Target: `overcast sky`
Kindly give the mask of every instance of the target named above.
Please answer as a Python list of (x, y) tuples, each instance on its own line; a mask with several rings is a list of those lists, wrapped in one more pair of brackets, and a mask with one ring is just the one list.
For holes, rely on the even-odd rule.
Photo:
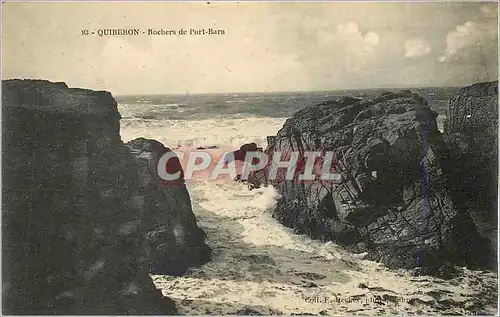
[[(476, 82), (496, 79), (498, 75), (498, 6), (494, 3), (220, 3), (3, 3), (2, 65), (3, 78), (37, 78), (66, 82), (69, 86), (111, 91), (115, 94), (159, 94), (166, 93), (291, 91), (296, 90), (327, 90), (359, 88), (467, 85)], [(96, 31), (101, 28), (169, 29), (212, 28), (225, 30), (225, 35), (209, 36), (145, 36), (117, 37), (81, 36), (81, 29)]]

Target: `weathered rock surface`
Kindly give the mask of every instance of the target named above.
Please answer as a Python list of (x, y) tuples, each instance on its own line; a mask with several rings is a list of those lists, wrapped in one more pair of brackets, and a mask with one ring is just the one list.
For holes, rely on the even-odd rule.
[(172, 151), (158, 141), (142, 138), (138, 138), (125, 144), (138, 160), (139, 177), (140, 187), (148, 189), (144, 192), (145, 209), (150, 210), (155, 217), (148, 219), (150, 228), (146, 236), (150, 254), (151, 268), (151, 274), (164, 274), (178, 276), (184, 274), (189, 266), (205, 264), (210, 258), (211, 249), (204, 242), (205, 232), (196, 225), (196, 219), (192, 210), (190, 197), (185, 185), (181, 163), (178, 159), (173, 159), (168, 162), (169, 173), (181, 172), (178, 180), (166, 182), (157, 177), (156, 169), (158, 160), (163, 153)]
[[(109, 92), (69, 88), (63, 83), (34, 80), (10, 80), (2, 82), (3, 162), (2, 228), (3, 232), (3, 312), (7, 314), (172, 314), (176, 312), (172, 301), (162, 296), (149, 277), (150, 270), (160, 267), (164, 272), (180, 273), (188, 267), (207, 259), (208, 251), (191, 209), (189, 196), (183, 187), (172, 190), (155, 189), (145, 178), (143, 164), (137, 153), (122, 143), (119, 133), (119, 115), (115, 101)], [(151, 245), (155, 250), (147, 252)]]
[[(287, 120), (277, 135), (269, 137), (266, 153), (270, 155), (277, 151), (288, 153), (292, 151), (333, 151), (341, 167), (342, 179), (339, 183), (315, 181), (301, 184), (295, 180), (286, 180), (282, 177), (269, 182), (277, 188), (282, 197), (274, 212), (274, 217), (285, 225), (314, 238), (333, 241), (355, 252), (367, 252), (368, 258), (380, 261), (390, 267), (407, 268), (420, 267), (419, 271), (437, 274), (446, 262), (484, 264), (486, 258), (480, 247), (484, 242), (468, 214), (453, 208), (443, 174), (443, 161), (446, 157), (446, 146), (436, 124), (437, 113), (431, 109), (424, 98), (409, 91), (401, 91), (396, 93), (388, 92), (374, 98), (364, 100), (347, 97), (303, 109)], [(250, 174), (249, 180), (255, 187), (267, 182), (264, 170)]]
[[(498, 215), (497, 202), (498, 166), (498, 81), (477, 84), (463, 88), (458, 95), (449, 101), (447, 112), (447, 120), (444, 134), (449, 152), (447, 163), (443, 166), (447, 171), (454, 207), (470, 215), (481, 235), (489, 240), (491, 254), (496, 254), (497, 242), (497, 223)], [(492, 256), (492, 265), (497, 266)]]

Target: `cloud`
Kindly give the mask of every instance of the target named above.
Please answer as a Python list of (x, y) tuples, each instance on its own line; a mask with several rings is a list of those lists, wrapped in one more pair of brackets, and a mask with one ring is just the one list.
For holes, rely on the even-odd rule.
[(336, 52), (335, 55), (340, 64), (342, 64), (347, 73), (364, 71), (362, 70), (367, 66), (379, 59), (381, 49), (379, 46), (381, 40), (378, 34), (373, 31), (361, 32), (357, 24), (352, 22), (338, 24), (336, 27), (332, 42), (332, 46)]
[[(452, 59), (456, 59), (463, 55), (468, 55), (467, 50), (472, 50), (480, 48), (483, 45), (496, 41), (496, 28), (491, 26), (486, 20), (472, 21), (468, 21), (463, 24), (456, 26), (455, 30), (448, 33), (446, 37), (446, 48), (444, 52), (438, 59), (441, 63)], [(484, 5), (480, 10), (485, 14), (490, 13), (490, 9)]]
[(443, 62), (452, 57), (458, 52), (462, 49), (473, 44), (477, 39), (481, 35), (476, 30), (475, 25), (472, 21), (468, 21), (462, 25), (457, 25), (456, 30), (449, 33), (446, 38), (446, 42), (447, 46), (444, 54), (439, 57), (439, 61)]
[(406, 41), (405, 42), (404, 46), (405, 50), (405, 57), (411, 58), (415, 58), (424, 56), (428, 54), (431, 50), (431, 47), (424, 40), (418, 39), (411, 39)]
[(302, 54), (302, 59), (308, 64), (324, 63), (320, 67), (331, 64), (335, 68), (338, 73), (341, 68), (345, 72), (357, 72), (363, 69), (367, 65), (378, 59), (379, 55), (381, 39), (378, 34), (373, 31), (362, 32), (357, 23), (351, 22), (346, 22), (328, 27), (324, 27), (315, 31), (316, 41), (316, 45), (305, 48), (301, 48)]
[(379, 43), (379, 37), (376, 33), (369, 31), (371, 32), (366, 33), (366, 35), (364, 37), (365, 42), (366, 42), (372, 45), (378, 45)]
[(360, 31), (357, 24), (353, 22), (348, 22), (337, 25), (336, 32), (336, 37), (346, 42), (359, 44), (362, 42), (367, 45), (374, 46), (379, 44), (379, 38), (378, 34), (372, 31), (369, 31), (363, 35)]
[(487, 5), (482, 5), (480, 8), (480, 10), (483, 14), (488, 15), (494, 13), (494, 11), (491, 7), (486, 4)]
[(446, 36), (446, 46), (443, 52), (437, 59), (441, 63), (442, 74), (444, 74), (445, 83), (458, 82), (478, 82), (492, 80), (498, 77), (498, 22), (497, 5), (493, 3), (491, 4), (485, 4), (478, 7), (474, 17), (456, 25)]
[(480, 9), (481, 11), (485, 13), (489, 13), (490, 11), (490, 9), (486, 6), (482, 6)]
[(344, 23), (337, 25), (337, 34), (342, 35), (354, 35), (359, 34), (358, 26), (356, 23), (352, 22), (347, 22), (349, 23)]

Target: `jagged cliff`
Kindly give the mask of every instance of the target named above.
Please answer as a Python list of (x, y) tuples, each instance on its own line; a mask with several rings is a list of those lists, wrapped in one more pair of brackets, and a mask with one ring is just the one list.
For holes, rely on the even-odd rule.
[[(454, 206), (450, 193), (454, 189), (447, 185), (449, 169), (445, 168), (449, 155), (448, 148), (436, 124), (437, 113), (432, 110), (424, 98), (410, 91), (386, 92), (376, 97), (362, 100), (348, 97), (305, 108), (288, 119), (277, 135), (267, 138), (270, 143), (265, 151), (269, 154), (279, 151), (286, 154), (292, 151), (316, 151), (318, 147), (335, 153), (342, 171), (342, 182), (335, 184), (316, 181), (302, 184), (296, 180), (286, 180), (282, 178), (269, 182), (277, 188), (282, 197), (272, 215), (282, 223), (298, 232), (320, 239), (333, 241), (355, 252), (367, 252), (367, 257), (385, 263), (388, 267), (419, 268), (418, 272), (435, 274), (445, 276), (447, 264), (484, 265), (492, 257), (484, 248), (485, 239), (480, 235), (470, 215)], [(266, 182), (264, 169), (250, 175), (249, 181), (257, 187)]]
[(204, 234), (197, 226), (185, 185), (174, 188), (157, 188), (148, 177), (147, 148), (141, 151), (124, 145), (119, 136), (119, 115), (116, 102), (109, 92), (69, 88), (65, 84), (36, 80), (10, 80), (2, 82), (3, 174), (2, 202), (3, 248), (3, 313), (15, 314), (175, 314), (174, 302), (165, 298), (155, 288), (149, 276), (150, 271), (158, 273), (181, 274), (190, 266), (206, 262), (211, 252), (204, 242)]
[(444, 167), (447, 171), (451, 196), (455, 207), (472, 218), (475, 225), (482, 237), (488, 240), (481, 249), (490, 253), (489, 265), (496, 267), (497, 234), (498, 208), (497, 210), (498, 177), (498, 81), (475, 84), (461, 89), (457, 96), (451, 99), (448, 105), (444, 135), (449, 152)]

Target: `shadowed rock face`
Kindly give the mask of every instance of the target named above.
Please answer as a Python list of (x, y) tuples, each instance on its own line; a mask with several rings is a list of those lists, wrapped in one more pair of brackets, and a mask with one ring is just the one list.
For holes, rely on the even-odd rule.
[[(423, 267), (423, 272), (436, 273), (444, 262), (482, 264), (487, 260), (479, 247), (484, 241), (475, 228), (467, 213), (459, 213), (451, 204), (441, 166), (446, 155), (446, 148), (436, 123), (437, 113), (430, 109), (425, 99), (409, 91), (401, 91), (396, 93), (388, 92), (371, 99), (362, 100), (349, 97), (305, 108), (289, 119), (275, 137), (267, 138), (273, 142), (267, 146), (266, 153), (298, 151), (315, 151), (319, 148), (334, 152), (341, 165), (342, 181), (337, 184), (315, 181), (306, 185), (282, 178), (271, 182), (282, 195), (273, 216), (285, 225), (315, 238), (334, 241), (355, 252), (368, 252), (368, 258), (381, 261), (390, 267), (406, 268)], [(266, 183), (264, 170), (252, 173), (248, 181), (257, 186)]]
[[(3, 227), (3, 312), (13, 314), (175, 314), (174, 304), (154, 287), (148, 273), (158, 265), (165, 271), (181, 274), (187, 267), (208, 260), (209, 251), (191, 210), (189, 196), (183, 187), (178, 188), (179, 195), (171, 191), (159, 190), (145, 181), (142, 164), (136, 153), (122, 143), (119, 133), (119, 113), (111, 93), (69, 88), (65, 84), (27, 80), (2, 81), (3, 165), (2, 223)], [(150, 235), (154, 235), (154, 251), (151, 251)], [(175, 231), (182, 232), (182, 237), (173, 238)]]
[[(449, 157), (445, 166), (449, 177), (453, 203), (456, 208), (468, 214), (473, 220), (481, 235), (489, 240), (492, 255), (496, 253), (497, 243), (497, 221), (498, 217), (497, 206), (498, 158), (498, 81), (477, 84), (463, 88), (458, 95), (449, 101), (447, 113), (448, 118), (445, 127), (445, 138), (449, 151)], [(496, 265), (492, 257), (492, 265)]]
[(196, 225), (196, 219), (192, 210), (190, 197), (184, 182), (182, 167), (178, 159), (169, 160), (167, 167), (169, 173), (181, 172), (181, 177), (177, 180), (168, 182), (162, 180), (158, 177), (157, 168), (158, 161), (162, 154), (172, 151), (158, 141), (142, 138), (138, 138), (125, 144), (138, 160), (139, 181), (140, 186), (147, 189), (144, 193), (145, 209), (149, 210), (154, 217), (147, 220), (150, 224), (147, 228), (150, 228), (146, 236), (150, 255), (151, 274), (165, 274), (177, 276), (184, 274), (189, 266), (205, 264), (210, 258), (211, 252), (209, 247), (204, 243), (205, 232)]

